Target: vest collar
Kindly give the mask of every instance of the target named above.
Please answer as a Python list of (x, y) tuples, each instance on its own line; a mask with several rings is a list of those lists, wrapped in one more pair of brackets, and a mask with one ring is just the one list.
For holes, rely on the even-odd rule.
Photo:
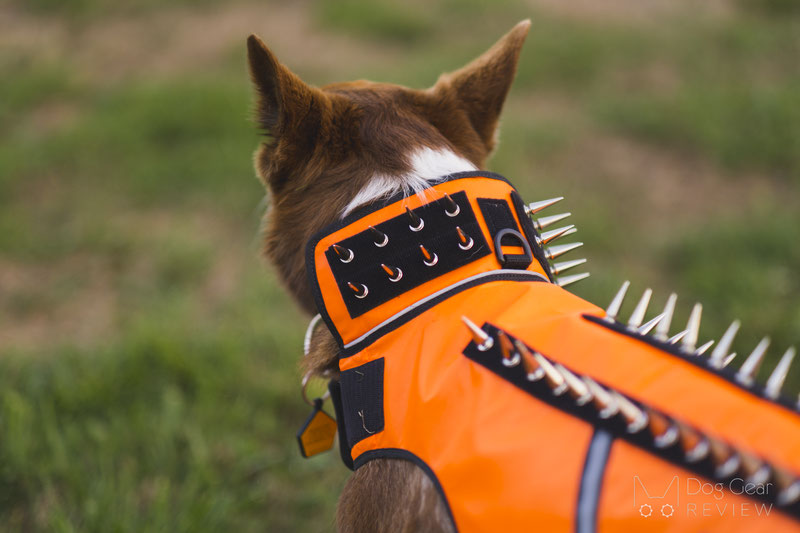
[(550, 268), (536, 231), (515, 188), (503, 176), (483, 171), (469, 171), (448, 176), (419, 194), (400, 195), (356, 211), (341, 221), (325, 228), (310, 240), (306, 248), (306, 268), (319, 312), (345, 355), (353, 355), (378, 338), (457, 292), (476, 285), (500, 279), (552, 281)]

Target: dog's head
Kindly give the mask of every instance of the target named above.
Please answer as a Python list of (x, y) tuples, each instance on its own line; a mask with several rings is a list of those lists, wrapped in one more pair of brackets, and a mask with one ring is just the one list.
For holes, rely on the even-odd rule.
[(315, 232), (355, 208), (400, 190), (415, 191), (444, 174), (481, 167), (494, 147), (498, 118), (515, 73), (520, 50), (530, 24), (523, 20), (484, 54), (460, 70), (442, 75), (434, 86), (425, 90), (415, 90), (395, 85), (362, 81), (334, 84), (318, 88), (306, 84), (281, 63), (257, 36), (248, 38), (248, 54), (251, 77), (257, 92), (256, 119), (266, 138), (255, 154), (255, 167), (269, 193), (270, 203), (265, 224), (265, 252), (278, 269), (293, 295), (306, 310), (313, 311), (314, 304), (305, 276), (304, 245)]

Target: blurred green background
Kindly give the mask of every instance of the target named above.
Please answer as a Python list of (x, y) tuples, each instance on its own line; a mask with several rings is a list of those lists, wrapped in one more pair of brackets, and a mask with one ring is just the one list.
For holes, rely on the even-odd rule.
[[(7, 0), (0, 4), (0, 528), (4, 531), (330, 531), (336, 496), (348, 474), (334, 453), (306, 461), (299, 456), (293, 434), (308, 412), (300, 398), (298, 364), (306, 318), (293, 306), (259, 255), (258, 227), (265, 202), (250, 161), (258, 139), (250, 119), (251, 99), (243, 41), (257, 32), (286, 64), (314, 85), (360, 77), (424, 88), (481, 52), (520, 19), (534, 21), (504, 115), (500, 148), (488, 167), (513, 179), (529, 201), (563, 194), (579, 228), (593, 276), (574, 290), (604, 307), (624, 278), (638, 291), (652, 285), (659, 310), (671, 289), (680, 293), (680, 321), (695, 300), (706, 304), (702, 340), (717, 337), (734, 317), (745, 321), (736, 350), (746, 353), (763, 333), (775, 340), (763, 376), (789, 344), (800, 341), (800, 194), (800, 3), (793, 1), (579, 0), (412, 0), (405, 2), (353, 0), (259, 2), (210, 0), (181, 2), (77, 0)], [(800, 370), (792, 369), (790, 390), (797, 391)]]

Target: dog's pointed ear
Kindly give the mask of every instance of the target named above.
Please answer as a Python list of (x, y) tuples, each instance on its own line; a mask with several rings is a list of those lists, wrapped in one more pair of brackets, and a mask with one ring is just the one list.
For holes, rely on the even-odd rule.
[(309, 129), (315, 130), (319, 128), (320, 110), (324, 96), (319, 90), (308, 85), (286, 67), (281, 64), (265, 44), (255, 35), (250, 35), (247, 41), (250, 76), (257, 92), (256, 118), (260, 127), (269, 135), (277, 139), (293, 131), (303, 131), (306, 139), (314, 137)]
[(498, 41), (486, 52), (461, 69), (441, 76), (434, 87), (435, 92), (448, 92), (457, 99), (458, 106), (466, 112), (471, 123), (489, 152), (494, 148), (497, 124), (502, 107), (514, 78), (521, 49), (530, 27), (530, 20), (524, 20), (518, 24)]

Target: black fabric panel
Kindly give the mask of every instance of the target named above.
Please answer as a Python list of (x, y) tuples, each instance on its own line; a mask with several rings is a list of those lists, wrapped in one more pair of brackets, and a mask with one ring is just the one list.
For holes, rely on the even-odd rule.
[[(383, 247), (375, 246), (375, 236), (368, 229), (337, 243), (353, 251), (354, 257), (349, 263), (343, 263), (331, 247), (325, 253), (351, 318), (355, 318), (384, 303), (422, 284), (472, 262), (491, 253), (465, 192), (461, 191), (450, 196), (458, 205), (461, 212), (452, 218), (446, 214), (448, 204), (444, 198), (412, 210), (425, 222), (422, 230), (415, 232), (409, 228), (411, 220), (406, 213), (374, 226), (389, 237), (389, 243)], [(459, 246), (457, 226), (473, 239), (474, 243), (470, 250), (462, 250)], [(393, 283), (381, 266), (382, 263), (402, 270), (403, 276), (399, 281)], [(434, 266), (425, 266), (420, 244), (439, 258)], [(367, 297), (358, 298), (348, 286), (348, 282), (365, 285), (368, 289)]]
[(341, 387), (339, 380), (330, 380), (328, 387), (333, 405), (338, 428), (338, 436), (340, 456), (345, 466), (351, 470), (355, 470), (351, 453), (351, 449), (348, 443), (344, 412), (342, 404)]
[(768, 403), (787, 409), (795, 415), (800, 416), (795, 403), (790, 399), (782, 396), (774, 400), (764, 395), (765, 390), (763, 385), (757, 383), (750, 387), (741, 384), (735, 378), (736, 371), (729, 367), (722, 369), (713, 369), (706, 365), (707, 358), (687, 356), (679, 349), (679, 345), (675, 345), (660, 341), (649, 335), (643, 335), (630, 331), (625, 325), (618, 322), (609, 323), (601, 318), (587, 314), (581, 316), (586, 320), (628, 337), (641, 341), (678, 358), (685, 362), (704, 369), (713, 375), (728, 382)]
[[(413, 310), (398, 317), (381, 328), (375, 330), (363, 340), (347, 348), (341, 347), (340, 358), (348, 357), (357, 353), (384, 335), (400, 327), (441, 302), (461, 292), (485, 283), (497, 281), (538, 282), (548, 282), (544, 277), (534, 277), (533, 273), (523, 274), (518, 272), (508, 271), (508, 273), (500, 273), (483, 277), (455, 287), (448, 291), (417, 306)], [(538, 272), (534, 274), (541, 276)]]
[[(532, 382), (527, 380), (523, 363), (510, 368), (503, 364), (503, 357), (497, 340), (492, 348), (481, 352), (471, 340), (462, 353), (468, 358), (524, 391), (542, 402), (558, 409), (567, 415), (582, 419), (596, 428), (607, 431), (613, 436), (640, 448), (654, 456), (683, 468), (713, 482), (729, 482), (740, 474), (736, 473), (730, 478), (721, 479), (714, 476), (715, 466), (709, 455), (706, 459), (693, 463), (687, 463), (679, 440), (671, 446), (664, 448), (657, 448), (647, 427), (634, 434), (628, 433), (625, 421), (618, 415), (605, 420), (600, 418), (591, 402), (579, 407), (567, 392), (559, 396), (554, 395), (544, 379)], [(773, 504), (776, 509), (793, 518), (800, 519), (800, 505), (789, 507), (778, 507), (775, 501), (778, 491), (771, 491), (764, 495), (743, 495), (753, 499)], [(485, 322), (482, 328), (496, 339), (498, 328)], [(633, 399), (629, 399), (641, 408), (642, 404)], [(516, 338), (504, 331), (513, 342)], [(533, 347), (528, 347), (532, 351), (538, 351)]]
[(421, 469), (428, 476), (444, 503), (448, 516), (455, 531), (457, 532), (458, 528), (455, 522), (449, 502), (439, 481), (434, 471), (420, 458), (411, 452), (402, 449), (392, 448), (385, 448), (365, 452), (358, 457), (355, 462), (355, 469), (359, 468), (371, 460), (378, 459), (397, 459), (410, 461)]
[(510, 229), (519, 230), (507, 201), (501, 199), (487, 198), (478, 198), (477, 202), (489, 230), (492, 241), (498, 232), (503, 229)]
[[(315, 250), (318, 243), (326, 236), (338, 230), (367, 215), (377, 211), (408, 196), (401, 192), (384, 200), (375, 202), (357, 209), (345, 217), (323, 228), (313, 235), (305, 245), (305, 267), (307, 280), (312, 291), (317, 309), (340, 348), (343, 348), (344, 344), (341, 335), (335, 326), (324, 304), (324, 300), (316, 277), (315, 262)], [(503, 182), (513, 186), (506, 178), (496, 173), (485, 171), (465, 171), (451, 174), (443, 177), (439, 182), (432, 183), (429, 189), (439, 183), (448, 182), (477, 177), (491, 179)]]
[(551, 282), (554, 278), (550, 269), (550, 265), (544, 253), (543, 247), (537, 243), (539, 235), (534, 226), (530, 218), (525, 212), (525, 205), (520, 195), (514, 190), (511, 194), (512, 203), (518, 218), (521, 222), (523, 233), (530, 245), (533, 255), (545, 272)]
[(339, 380), (341, 389), (342, 403), (347, 441), (350, 448), (365, 438), (383, 430), (384, 426), (383, 394), (384, 380), (384, 359), (380, 358), (355, 368), (341, 372)]

